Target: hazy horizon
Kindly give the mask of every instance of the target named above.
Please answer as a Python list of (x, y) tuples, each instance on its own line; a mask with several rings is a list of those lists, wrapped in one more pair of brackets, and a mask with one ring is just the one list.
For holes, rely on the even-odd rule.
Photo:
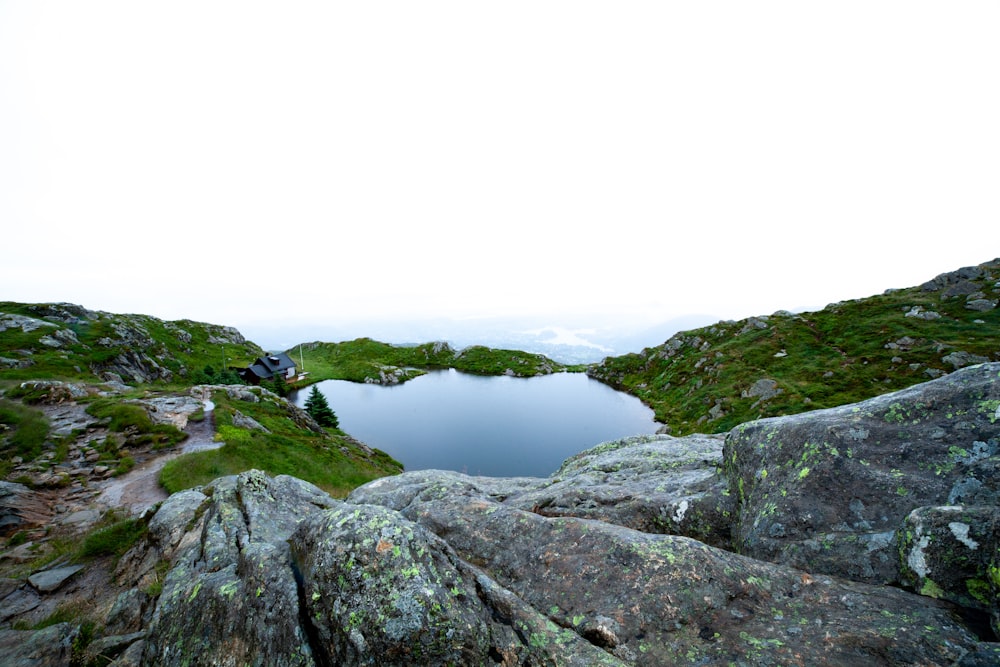
[(6, 254), (0, 266), (0, 299), (25, 302), (68, 301), (96, 310), (223, 323), (249, 330), (269, 323), (407, 322), (514, 318), (573, 331), (612, 325), (637, 329), (699, 312), (726, 320), (810, 307), (919, 284), (936, 274), (993, 259), (979, 247), (993, 239), (999, 218), (1000, 88), (992, 86), (1000, 56), (1000, 3), (977, 1), (946, 5), (898, 0), (817, 5), (786, 0), (605, 4), (562, 0), (485, 5), (454, 0), (343, 4), (305, 1), (289, 6), (250, 1), (139, 3), (124, 0), (0, 3), (0, 210)]

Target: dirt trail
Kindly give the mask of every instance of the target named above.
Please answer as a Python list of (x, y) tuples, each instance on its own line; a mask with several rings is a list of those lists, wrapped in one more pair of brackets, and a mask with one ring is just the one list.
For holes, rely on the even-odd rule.
[(110, 480), (96, 501), (108, 507), (125, 507), (134, 516), (139, 516), (150, 507), (166, 499), (169, 495), (158, 483), (159, 473), (167, 462), (183, 454), (221, 447), (222, 443), (214, 441), (215, 427), (213, 405), (211, 401), (205, 400), (205, 419), (198, 422), (189, 421), (184, 431), (190, 435), (179, 449), (142, 463), (124, 475)]

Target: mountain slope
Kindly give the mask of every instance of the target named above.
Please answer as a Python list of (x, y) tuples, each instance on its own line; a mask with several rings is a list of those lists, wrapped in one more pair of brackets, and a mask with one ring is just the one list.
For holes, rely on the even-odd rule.
[(796, 314), (785, 312), (737, 321), (723, 321), (707, 327), (678, 333), (662, 344), (633, 354), (610, 358), (588, 368), (588, 375), (640, 398), (654, 409), (657, 420), (666, 424), (671, 433), (724, 432), (747, 420), (851, 403), (921, 382), (970, 364), (1000, 360), (1000, 258), (980, 265), (942, 274), (922, 285), (857, 300), (834, 303), (817, 312)]
[(184, 320), (170, 322), (144, 315), (114, 314), (89, 310), (74, 304), (30, 304), (0, 302), (0, 368), (5, 379), (77, 379), (87, 381), (119, 379), (129, 384), (159, 382), (195, 383), (190, 376), (208, 366), (222, 370), (223, 364), (233, 366), (246, 365), (264, 352), (259, 346), (246, 340), (235, 328)]

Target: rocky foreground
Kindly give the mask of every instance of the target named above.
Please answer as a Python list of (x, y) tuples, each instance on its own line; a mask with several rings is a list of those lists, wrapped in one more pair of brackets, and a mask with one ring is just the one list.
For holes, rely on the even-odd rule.
[[(647, 436), (606, 443), (571, 458), (550, 478), (495, 479), (437, 471), (412, 472), (371, 482), (340, 502), (301, 480), (251, 471), (172, 496), (147, 516), (148, 535), (119, 561), (113, 580), (121, 591), (79, 662), (112, 660), (119, 665), (1000, 665), (1000, 561), (997, 526), (1000, 491), (1000, 363), (966, 368), (930, 382), (854, 405), (744, 424), (725, 436)], [(81, 629), (69, 623), (35, 631), (0, 630), (0, 655), (6, 665), (68, 664)]]

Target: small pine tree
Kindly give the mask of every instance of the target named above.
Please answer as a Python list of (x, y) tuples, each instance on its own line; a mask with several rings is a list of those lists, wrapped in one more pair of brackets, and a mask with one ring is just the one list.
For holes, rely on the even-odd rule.
[(306, 412), (316, 420), (321, 426), (335, 428), (339, 428), (338, 418), (330, 407), (325, 396), (313, 385), (304, 405)]

